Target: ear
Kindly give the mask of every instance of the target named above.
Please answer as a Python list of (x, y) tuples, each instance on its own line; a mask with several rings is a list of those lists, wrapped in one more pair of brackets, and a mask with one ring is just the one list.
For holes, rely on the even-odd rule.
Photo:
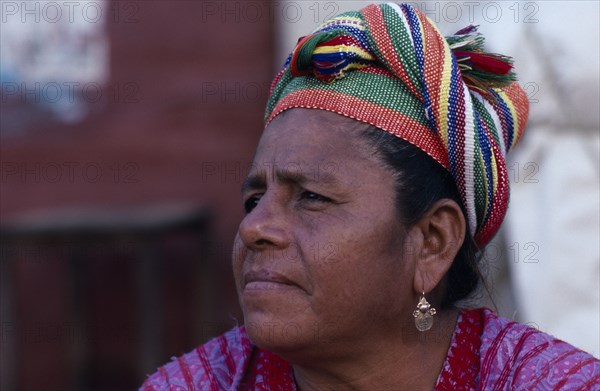
[(449, 269), (464, 241), (466, 229), (466, 223), (461, 207), (452, 199), (441, 199), (435, 203), (413, 227), (417, 230), (422, 239), (418, 251), (415, 268), (414, 283), (414, 290), (420, 293), (423, 289), (426, 293), (432, 291), (440, 282)]

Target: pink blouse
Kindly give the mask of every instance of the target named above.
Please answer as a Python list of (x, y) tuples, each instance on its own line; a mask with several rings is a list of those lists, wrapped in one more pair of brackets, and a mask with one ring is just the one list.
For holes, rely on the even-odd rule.
[[(445, 363), (436, 383), (434, 390), (600, 390), (600, 361), (588, 354), (568, 344), (538, 330), (497, 316), (490, 309), (461, 310)], [(292, 368), (289, 363), (272, 353), (253, 346), (243, 327), (237, 327), (163, 366), (142, 384), (141, 391), (174, 390), (296, 390)]]

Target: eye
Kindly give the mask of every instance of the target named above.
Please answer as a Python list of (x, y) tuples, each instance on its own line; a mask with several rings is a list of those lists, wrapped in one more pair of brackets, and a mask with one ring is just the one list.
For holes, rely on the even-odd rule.
[(329, 198), (313, 192), (309, 191), (303, 191), (300, 196), (301, 200), (303, 200), (313, 202), (331, 202), (333, 201)]
[(249, 214), (257, 205), (260, 200), (260, 196), (252, 196), (250, 197), (244, 201), (244, 209), (246, 214)]

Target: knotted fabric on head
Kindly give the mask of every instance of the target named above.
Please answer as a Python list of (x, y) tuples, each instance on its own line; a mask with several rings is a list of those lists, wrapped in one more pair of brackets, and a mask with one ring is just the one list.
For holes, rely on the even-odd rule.
[(296, 107), (327, 110), (365, 122), (404, 139), (424, 151), (449, 171), (454, 178), (466, 211), (471, 236), (481, 248), (496, 234), (508, 207), (509, 188), (505, 155), (518, 141), (527, 121), (528, 101), (524, 91), (516, 84), (510, 59), (504, 56), (483, 52), (483, 39), (472, 25), (447, 38), (443, 37), (435, 26), (423, 13), (409, 4), (368, 5), (359, 12), (344, 13), (325, 22), (311, 35), (301, 38), (281, 71), (273, 81), (265, 116), (266, 125), (283, 110)]

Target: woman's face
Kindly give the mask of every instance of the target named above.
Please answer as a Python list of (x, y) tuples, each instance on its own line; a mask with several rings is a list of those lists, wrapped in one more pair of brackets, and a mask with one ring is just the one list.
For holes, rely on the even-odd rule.
[(414, 265), (395, 204), (395, 180), (359, 135), (364, 126), (354, 120), (326, 111), (310, 109), (291, 109), (275, 118), (267, 128), (261, 138), (251, 170), (241, 190), (247, 214), (240, 224), (234, 245), (233, 268), (240, 301), (249, 335), (258, 346), (288, 357), (294, 355), (335, 354), (366, 339), (380, 337), (384, 340), (388, 333), (397, 333), (398, 326), (414, 307), (412, 286)]

